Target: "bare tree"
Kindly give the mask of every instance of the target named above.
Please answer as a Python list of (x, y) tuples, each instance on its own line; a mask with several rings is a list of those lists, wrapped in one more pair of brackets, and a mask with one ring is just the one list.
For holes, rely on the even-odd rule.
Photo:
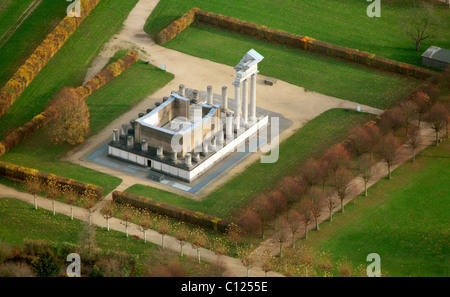
[(239, 226), (241, 226), (244, 231), (244, 233), (248, 236), (249, 246), (251, 243), (251, 236), (255, 234), (256, 232), (260, 231), (262, 227), (262, 223), (261, 220), (258, 215), (254, 210), (248, 208), (240, 217), (237, 222)]
[(336, 210), (337, 204), (337, 203), (335, 199), (331, 196), (332, 195), (328, 196), (326, 202), (326, 206), (329, 211), (329, 220), (331, 223), (332, 219), (332, 213), (335, 208)]
[(200, 250), (200, 248), (204, 247), (207, 243), (208, 242), (208, 238), (203, 229), (199, 228), (197, 228), (190, 232), (189, 231), (189, 236), (191, 244), (191, 245), (195, 250), (196, 248), (197, 254), (198, 262), (201, 263)]
[(446, 124), (447, 120), (447, 110), (445, 106), (441, 103), (437, 102), (432, 107), (429, 112), (428, 111), (427, 118), (428, 122), (430, 122), (431, 128), (435, 131), (436, 141), (436, 146), (438, 146), (439, 140), (439, 132), (443, 129)]
[(418, 120), (418, 127), (420, 127), (421, 121), (424, 115), (429, 111), (430, 107), (430, 98), (427, 94), (422, 91), (419, 91), (414, 94), (413, 100), (415, 103), (417, 108)]
[(126, 236), (128, 239), (128, 231), (131, 224), (131, 219), (133, 218), (133, 214), (132, 210), (127, 207), (123, 207), (125, 208), (122, 208), (122, 220), (121, 225), (122, 224), (125, 226)]
[(275, 269), (275, 257), (271, 254), (270, 250), (265, 250), (262, 255), (262, 260), (261, 258), (262, 265), (261, 267), (264, 272), (266, 277), (267, 277), (267, 273)]
[(366, 154), (361, 157), (360, 166), (359, 171), (364, 182), (364, 196), (367, 196), (367, 185), (370, 180), (374, 177), (375, 172), (373, 167), (375, 162), (374, 162), (370, 156), (371, 155)]
[(73, 220), (73, 205), (78, 199), (78, 194), (72, 191), (68, 191), (63, 194), (63, 198), (66, 203), (70, 205), (70, 212), (71, 220)]
[(412, 161), (414, 164), (416, 154), (415, 152), (422, 142), (422, 138), (421, 138), (419, 129), (415, 127), (409, 131), (408, 139), (406, 143), (410, 148), (412, 152)]
[(311, 158), (309, 158), (303, 167), (302, 174), (309, 187), (311, 187), (321, 181), (321, 170), (319, 162)]
[(148, 230), (153, 226), (153, 222), (150, 216), (148, 215), (144, 215), (140, 218), (139, 223), (139, 227), (138, 227), (141, 232), (143, 232), (144, 238), (144, 243), (146, 243), (146, 236), (147, 230)]
[(404, 122), (405, 129), (405, 135), (408, 136), (409, 127), (411, 123), (417, 112), (417, 104), (410, 100), (406, 100), (408, 101), (403, 101), (400, 105), (401, 109), (402, 107), (405, 123)]
[(56, 198), (61, 194), (57, 187), (53, 184), (50, 184), (46, 186), (46, 194), (52, 201), (52, 205), (53, 215), (56, 215), (56, 211), (55, 202)]
[(96, 204), (96, 202), (95, 198), (89, 197), (85, 197), (84, 201), (83, 199), (83, 204), (85, 208), (87, 208), (89, 212), (89, 225), (92, 225), (92, 213), (95, 211), (94, 208)]
[(280, 182), (280, 187), (282, 192), (287, 200), (289, 205), (299, 200), (305, 192), (306, 190), (306, 182), (303, 178), (303, 177), (297, 179), (289, 176), (285, 176)]
[(373, 155), (376, 150), (376, 149), (381, 138), (381, 133), (379, 127), (375, 124), (371, 125), (368, 125), (364, 127), (366, 131), (370, 138), (370, 142), (369, 151), (371, 158), (372, 161), (373, 159)]
[(330, 175), (329, 173), (330, 171), (330, 166), (329, 162), (325, 158), (321, 158), (319, 161), (320, 169), (320, 176), (322, 184), (322, 189), (324, 195), (325, 193), (325, 187)]
[(333, 185), (336, 190), (337, 194), (338, 197), (341, 202), (341, 212), (344, 213), (344, 205), (343, 201), (347, 198), (348, 194), (348, 191), (350, 184), (349, 184), (353, 177), (350, 171), (347, 169), (343, 167), (339, 167), (336, 171), (336, 173), (334, 177), (334, 183)]
[(312, 215), (315, 221), (316, 226), (316, 230), (319, 230), (319, 225), (318, 220), (321, 215), (322, 210), (326, 205), (326, 198), (325, 194), (321, 191), (317, 189), (314, 188), (310, 189), (310, 190), (307, 195), (310, 199), (312, 201), (311, 210)]
[(109, 231), (109, 218), (110, 220), (113, 216), (115, 211), (115, 205), (113, 201), (109, 201), (109, 202), (105, 204), (105, 205), (100, 211), (102, 215), (106, 220), (107, 226), (107, 231)]
[(233, 223), (231, 223), (228, 227), (227, 231), (227, 235), (230, 240), (230, 241), (234, 243), (236, 248), (236, 253), (238, 249), (238, 244), (242, 237), (243, 233), (244, 232), (242, 228), (237, 225)]
[(297, 256), (300, 263), (304, 266), (305, 270), (305, 277), (308, 277), (309, 273), (309, 270), (312, 270), (312, 268), (315, 258), (315, 254), (312, 249), (305, 245), (302, 245), (297, 251)]
[(348, 152), (342, 144), (338, 144), (328, 149), (323, 157), (328, 163), (331, 172), (335, 173), (338, 168), (341, 167), (348, 167), (350, 163), (350, 157)]
[(30, 178), (26, 180), (25, 179), (24, 188), (25, 190), (33, 195), (34, 199), (34, 208), (36, 209), (38, 208), (37, 203), (37, 196), (42, 190), (42, 185), (38, 178)]
[(368, 152), (369, 152), (370, 148), (371, 142), (370, 136), (365, 128), (361, 127), (357, 127), (353, 132), (349, 139), (348, 146), (353, 153), (357, 156), (358, 164), (358, 168), (360, 165), (360, 157), (364, 154)]
[(304, 198), (301, 202), (299, 207), (299, 211), (301, 215), (300, 217), (304, 227), (304, 238), (307, 239), (307, 233), (309, 224), (311, 223), (313, 218), (312, 211), (313, 204), (311, 200), (307, 198)]
[(397, 106), (392, 109), (388, 110), (386, 110), (382, 116), (380, 124), (381, 130), (382, 128), (383, 133), (388, 133), (392, 131), (395, 133), (404, 126), (405, 122), (405, 116), (404, 116), (402, 108), (398, 106)]
[(167, 235), (171, 229), (171, 225), (169, 221), (166, 217), (159, 217), (156, 221), (156, 227), (157, 231), (161, 236), (162, 241), (161, 242), (162, 249), (164, 250), (164, 239), (165, 235)]
[(300, 213), (296, 210), (291, 209), (288, 213), (287, 216), (287, 223), (290, 228), (292, 236), (292, 247), (295, 248), (295, 235), (298, 231), (302, 225), (302, 218)]
[(269, 199), (271, 202), (274, 208), (276, 213), (280, 213), (286, 210), (287, 206), (287, 202), (288, 202), (284, 194), (279, 190), (275, 190), (274, 192), (273, 190), (269, 196)]
[(186, 243), (189, 233), (189, 231), (187, 227), (182, 223), (181, 223), (175, 231), (175, 239), (177, 240), (180, 245), (180, 256), (183, 256), (183, 247)]
[(261, 235), (264, 240), (264, 230), (270, 220), (271, 221), (274, 217), (275, 213), (275, 209), (272, 204), (268, 197), (263, 194), (258, 196), (253, 200), (253, 201), (251, 205), (252, 207), (258, 215), (260, 219), (262, 224), (261, 229)]
[(281, 217), (280, 217), (276, 220), (275, 227), (275, 238), (279, 245), (280, 253), (280, 257), (282, 257), (283, 253), (282, 254), (283, 248), (283, 244), (286, 242), (287, 238), (286, 230), (287, 228), (287, 223), (285, 219)]
[(394, 135), (392, 134), (388, 134), (382, 138), (379, 148), (379, 152), (381, 156), (386, 164), (388, 168), (388, 179), (391, 179), (391, 169), (392, 165), (394, 165), (397, 159), (398, 154), (398, 150), (400, 146), (398, 141)]
[(253, 249), (253, 246), (241, 246), (238, 250), (238, 257), (245, 268), (246, 268), (247, 272), (247, 277), (249, 277), (249, 272), (251, 268), (252, 268), (254, 264), (254, 260), (251, 254)]
[(421, 42), (424, 40), (434, 37), (438, 32), (440, 20), (434, 13), (433, 5), (428, 2), (421, 2), (418, 5), (416, 1), (411, 8), (407, 9), (402, 13), (401, 18), (401, 26), (405, 31), (408, 37), (410, 37), (415, 43), (415, 47), (416, 51), (419, 51)]

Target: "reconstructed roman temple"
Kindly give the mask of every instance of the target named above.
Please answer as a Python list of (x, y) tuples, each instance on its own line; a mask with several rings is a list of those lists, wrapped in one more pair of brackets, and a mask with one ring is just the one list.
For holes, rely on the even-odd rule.
[(112, 141), (108, 145), (108, 156), (114, 158), (150, 168), (149, 178), (158, 180), (167, 175), (186, 181), (191, 182), (224, 157), (246, 143), (247, 139), (268, 123), (268, 116), (256, 117), (256, 79), (258, 71), (258, 63), (263, 60), (262, 56), (253, 49), (246, 53), (240, 62), (236, 67), (236, 78), (234, 83), (235, 99), (229, 105), (228, 89), (225, 85), (221, 91), (221, 104), (214, 104), (214, 97), (212, 86), (207, 87), (206, 96), (201, 96), (201, 92), (180, 86), (178, 92), (174, 91), (169, 97), (164, 97), (162, 102), (157, 102), (154, 109), (148, 109), (146, 114), (140, 113), (137, 119), (114, 129)]

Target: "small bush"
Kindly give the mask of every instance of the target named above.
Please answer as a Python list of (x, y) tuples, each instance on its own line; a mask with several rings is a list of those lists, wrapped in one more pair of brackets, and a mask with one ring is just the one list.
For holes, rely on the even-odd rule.
[(34, 260), (32, 261), (31, 266), (32, 269), (35, 274), (40, 277), (49, 277), (54, 276), (60, 273), (61, 269), (61, 264), (59, 261), (52, 252), (47, 252), (42, 255), (38, 257)]

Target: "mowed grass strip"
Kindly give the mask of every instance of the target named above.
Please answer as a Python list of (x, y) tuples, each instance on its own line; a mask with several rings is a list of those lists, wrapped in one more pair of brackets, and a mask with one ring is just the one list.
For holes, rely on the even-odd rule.
[[(110, 0), (106, 1), (101, 1), (59, 51), (45, 67), (16, 101), (12, 107), (0, 118), (0, 139), (10, 128), (23, 126), (27, 121), (31, 120), (33, 116), (42, 112), (45, 108), (48, 101), (52, 99), (53, 95), (66, 86), (78, 87), (83, 81), (91, 61), (95, 58), (102, 47), (113, 35), (119, 31), (132, 8), (134, 7), (138, 0), (130, 0), (126, 1), (116, 0)], [(66, 1), (62, 1), (63, 5), (67, 5)]]
[(260, 70), (261, 74), (277, 78), (301, 87), (335, 97), (383, 109), (390, 107), (395, 102), (424, 82), (416, 79), (387, 72), (377, 71), (375, 69), (309, 52), (292, 47), (279, 45), (226, 30), (217, 28), (205, 24), (195, 23), (175, 38), (164, 45), (168, 47), (195, 56), (207, 59), (234, 67), (239, 61), (240, 57), (249, 50), (253, 48), (264, 56), (264, 60), (258, 65)]
[(165, 0), (159, 2), (146, 24), (145, 30), (152, 35), (156, 34), (193, 7), (220, 14), (291, 33), (310, 37), (323, 41), (372, 53), (387, 58), (415, 65), (421, 66), (421, 55), (429, 46), (434, 45), (450, 49), (450, 10), (443, 4), (435, 6), (434, 12), (441, 20), (439, 33), (432, 38), (424, 40), (420, 47), (421, 51), (416, 53), (414, 42), (406, 34), (400, 17), (406, 8), (411, 6), (412, 1), (403, 0), (397, 1), (382, 1), (381, 18), (371, 18), (367, 16), (366, 9), (370, 3), (360, 0), (332, 1), (316, 0), (249, 0), (244, 3), (239, 0), (216, 1), (204, 0)]
[(221, 187), (210, 194), (201, 201), (197, 201), (147, 186), (135, 185), (125, 191), (129, 193), (148, 197), (154, 200), (164, 202), (194, 211), (198, 211), (222, 218), (233, 218), (237, 213), (242, 205), (246, 204), (249, 200), (259, 193), (268, 191), (277, 185), (282, 177), (296, 173), (299, 168), (308, 157), (319, 157), (326, 149), (334, 144), (344, 140), (349, 134), (350, 127), (363, 124), (372, 119), (373, 115), (338, 109), (332, 109), (322, 114), (309, 122), (280, 144), (279, 160), (272, 164), (263, 164), (258, 160)]
[(321, 230), (310, 232), (307, 241), (300, 240), (300, 244), (305, 243), (319, 251), (327, 251), (340, 256), (344, 256), (351, 260), (356, 266), (361, 264), (368, 265), (366, 258), (369, 253), (378, 253), (381, 258), (381, 271), (387, 272), (386, 276), (450, 276), (450, 230), (449, 226), (450, 200), (450, 141), (446, 140), (440, 147), (430, 147), (419, 154), (416, 158), (416, 164), (409, 162), (396, 169), (392, 175), (392, 180), (382, 180), (369, 189), (369, 197), (358, 197), (355, 204), (351, 203), (347, 205), (345, 213), (333, 215), (333, 221), (321, 223)]
[[(139, 60), (115, 79), (86, 99), (90, 112), (91, 135), (95, 134), (105, 127), (114, 119), (121, 115), (147, 96), (163, 86), (173, 78), (173, 75), (154, 66), (145, 64), (144, 62)], [(71, 178), (103, 187), (105, 196), (121, 183), (120, 179), (109, 175), (67, 162), (62, 162), (58, 159), (74, 147), (68, 144), (58, 145), (53, 144), (47, 140), (47, 128), (44, 128), (31, 137), (27, 139), (17, 146), (2, 158), (2, 160), (11, 163), (33, 168), (65, 177)]]
[[(37, 47), (66, 15), (66, 8), (68, 4), (66, 1), (43, 0), (38, 7), (30, 14), (10, 37), (5, 43), (3, 39), (0, 40), (0, 86), (3, 86), (32, 53)], [(33, 1), (31, 0), (22, 0), (18, 1), (13, 1), (3, 8), (0, 7), (0, 38), (13, 26), (15, 29), (18, 24), (15, 24), (16, 21)]]

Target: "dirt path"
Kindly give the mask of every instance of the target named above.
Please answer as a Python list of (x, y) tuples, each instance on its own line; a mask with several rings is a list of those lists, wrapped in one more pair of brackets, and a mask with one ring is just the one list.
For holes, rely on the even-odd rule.
[[(205, 90), (208, 85), (212, 85), (214, 93), (220, 93), (223, 85), (228, 86), (229, 93), (233, 93), (232, 81), (235, 77), (235, 68), (192, 56), (157, 45), (143, 30), (144, 24), (159, 1), (155, 0), (141, 0), (130, 13), (121, 31), (106, 44), (99, 55), (94, 61), (86, 76), (85, 82), (96, 75), (108, 62), (111, 57), (119, 50), (139, 50), (141, 60), (148, 61), (157, 66), (166, 65), (168, 71), (174, 74), (175, 78), (165, 86), (148, 97), (120, 117), (111, 122), (106, 128), (66, 155), (62, 160), (71, 162), (137, 183), (157, 187), (186, 196), (192, 196), (156, 182), (148, 181), (148, 182), (125, 175), (95, 164), (81, 160), (83, 156), (92, 151), (104, 142), (111, 138), (113, 128), (118, 127), (136, 118), (138, 112), (145, 112), (147, 108), (153, 107), (155, 102), (168, 95), (182, 84), (190, 88)], [(327, 110), (334, 108), (347, 108), (355, 110), (358, 104), (356, 103), (312, 92), (306, 92), (305, 89), (279, 80), (274, 86), (268, 86), (263, 83), (265, 76), (259, 75), (257, 86), (257, 106), (280, 114), (295, 123), (280, 135), (280, 141), (283, 141), (306, 123)], [(254, 154), (225, 174), (219, 177), (196, 194), (196, 199), (201, 199), (219, 186), (225, 183), (259, 158), (260, 154)], [(362, 105), (362, 111), (381, 115), (382, 110)], [(238, 63), (241, 57), (236, 57), (236, 64)]]
[[(422, 122), (421, 126), (420, 135), (422, 142), (416, 150), (416, 154), (428, 147), (435, 144), (435, 132), (431, 129), (427, 123)], [(361, 177), (355, 177), (350, 183), (348, 198), (344, 200), (344, 206), (352, 201), (364, 192), (364, 182)], [(370, 187), (388, 175), (388, 169), (383, 160), (375, 164), (373, 168), (374, 172), (374, 176), (367, 184), (369, 198), (370, 196)], [(280, 246), (276, 239), (276, 235), (273, 235), (266, 239), (254, 252), (255, 256), (267, 250), (269, 250), (274, 255), (278, 255), (279, 253)], [(398, 157), (395, 163), (391, 168), (392, 171), (412, 159), (412, 152), (406, 143), (399, 148)], [(319, 224), (329, 219), (329, 209), (323, 209), (321, 215), (318, 219)], [(282, 245), (285, 247), (292, 246), (292, 240), (291, 235), (292, 233), (288, 227), (285, 232), (288, 234), (288, 240)], [(296, 235), (295, 240), (297, 240), (304, 237), (305, 228), (300, 228)], [(341, 211), (340, 202), (335, 194), (336, 201), (338, 201), (338, 207), (333, 212), (333, 214)], [(311, 230), (315, 230), (315, 224), (313, 221), (308, 228), (308, 232)], [(257, 263), (259, 266), (261, 263)]]

